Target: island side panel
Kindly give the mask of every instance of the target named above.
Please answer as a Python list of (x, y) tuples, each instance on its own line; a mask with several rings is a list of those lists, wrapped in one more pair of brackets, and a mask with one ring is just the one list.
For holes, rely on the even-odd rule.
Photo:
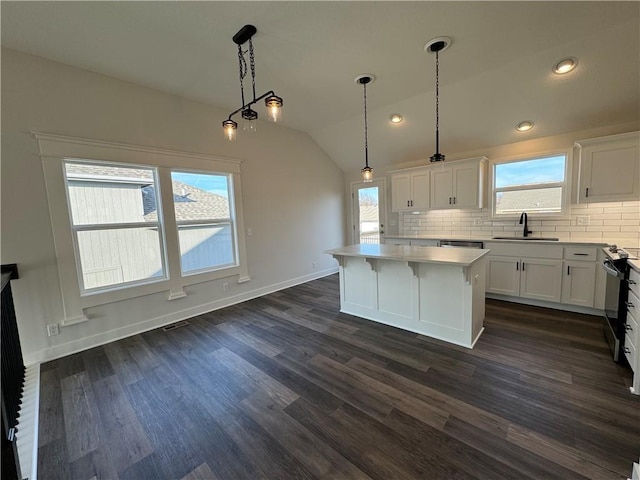
[(485, 316), (485, 299), (486, 277), (486, 257), (482, 257), (472, 265), (470, 278), (472, 285), (471, 299), (472, 311), (472, 329), (471, 336), (472, 346), (478, 340), (484, 328), (483, 323)]
[(370, 318), (377, 309), (377, 296), (376, 273), (373, 267), (373, 262), (369, 263), (362, 257), (345, 257), (342, 257), (340, 272), (341, 302), (341, 310), (342, 312)]

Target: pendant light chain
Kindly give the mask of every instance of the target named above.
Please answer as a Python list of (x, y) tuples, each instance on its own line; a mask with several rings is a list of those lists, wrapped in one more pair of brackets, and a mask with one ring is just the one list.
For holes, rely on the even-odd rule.
[(256, 98), (255, 83), (255, 63), (254, 52), (253, 48), (252, 41), (253, 40), (249, 39), (249, 48), (250, 64), (252, 80), (252, 86), (253, 96), (254, 102)]
[(238, 49), (239, 71), (239, 78), (241, 89), (242, 108), (245, 104), (244, 91), (243, 80), (246, 75), (247, 71), (246, 64), (246, 60), (245, 60), (241, 45), (238, 45)]
[(363, 83), (364, 91), (364, 117), (365, 149), (365, 166), (369, 168), (368, 161), (368, 133), (367, 110), (367, 83), (365, 82)]
[(436, 153), (439, 153), (439, 51), (436, 51)]

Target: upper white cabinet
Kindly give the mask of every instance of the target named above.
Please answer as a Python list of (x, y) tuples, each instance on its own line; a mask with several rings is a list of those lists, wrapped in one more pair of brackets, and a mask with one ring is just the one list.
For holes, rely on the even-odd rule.
[(473, 159), (431, 166), (431, 196), (430, 200), (431, 209), (466, 208), (483, 208), (486, 156)]
[(484, 203), (486, 176), (486, 156), (469, 159), (435, 164), (419, 168), (392, 172), (392, 211), (396, 212), (407, 211), (417, 211), (431, 209), (466, 208), (482, 208)]
[(429, 208), (429, 169), (425, 168), (422, 168), (409, 171), (399, 172), (392, 175), (392, 212), (404, 211), (425, 210)]
[(576, 145), (580, 153), (579, 187), (578, 196), (579, 203), (636, 200), (640, 199), (640, 132), (629, 133), (578, 141)]

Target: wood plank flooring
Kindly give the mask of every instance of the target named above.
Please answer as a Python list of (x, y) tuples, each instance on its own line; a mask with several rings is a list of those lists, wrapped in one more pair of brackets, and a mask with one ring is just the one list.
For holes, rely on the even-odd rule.
[(171, 331), (155, 330), (42, 365), (38, 461), (38, 479), (155, 479), (211, 480), (250, 479), (623, 479), (630, 475), (632, 463), (640, 457), (640, 397), (630, 395), (631, 371), (614, 364), (604, 341), (600, 318), (488, 300), (484, 332), (473, 351), (339, 313), (338, 275), (334, 275), (188, 320), (189, 325)]

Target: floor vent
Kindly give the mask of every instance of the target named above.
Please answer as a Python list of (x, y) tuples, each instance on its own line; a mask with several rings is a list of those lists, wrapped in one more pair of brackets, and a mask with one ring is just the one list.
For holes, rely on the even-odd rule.
[(165, 331), (169, 331), (185, 326), (189, 325), (190, 324), (186, 321), (181, 321), (166, 326), (161, 328)]

